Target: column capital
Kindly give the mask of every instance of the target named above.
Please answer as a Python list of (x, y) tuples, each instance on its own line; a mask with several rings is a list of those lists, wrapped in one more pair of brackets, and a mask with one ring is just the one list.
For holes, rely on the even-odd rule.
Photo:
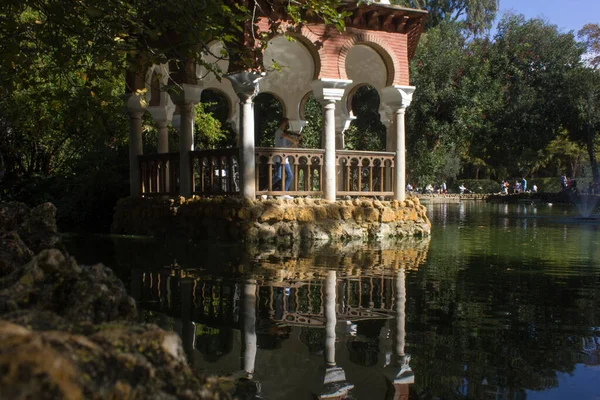
[(242, 102), (246, 102), (251, 100), (255, 97), (258, 87), (259, 82), (267, 73), (260, 73), (252, 71), (243, 71), (228, 74), (224, 76), (231, 82), (234, 91)]
[(386, 126), (388, 129), (392, 126), (394, 121), (393, 116), (393, 112), (391, 108), (387, 105), (381, 101), (380, 106), (380, 107), (378, 111), (380, 116), (380, 120), (382, 124)]
[(144, 95), (140, 94), (132, 93), (127, 93), (121, 96), (121, 97), (125, 104), (125, 108), (129, 114), (135, 113), (139, 113), (143, 114), (146, 111), (148, 103)]
[(381, 102), (387, 106), (393, 112), (399, 111), (403, 112), (411, 103), (413, 94), (416, 89), (417, 88), (413, 86), (408, 86), (394, 85), (386, 87), (382, 91), (382, 95)]
[(350, 80), (333, 79), (321, 78), (310, 83), (315, 97), (318, 101), (324, 104), (340, 101), (344, 97), (345, 88), (353, 82)]
[(167, 90), (174, 104), (180, 106), (188, 104), (194, 104), (200, 102), (201, 94), (204, 87), (200, 85), (188, 84), (185, 83), (180, 85), (170, 85)]
[(161, 121), (165, 121), (169, 122), (173, 119), (173, 115), (176, 107), (170, 97), (167, 97), (165, 105), (157, 106), (152, 106), (148, 107), (148, 110), (152, 116), (152, 117), (156, 122)]

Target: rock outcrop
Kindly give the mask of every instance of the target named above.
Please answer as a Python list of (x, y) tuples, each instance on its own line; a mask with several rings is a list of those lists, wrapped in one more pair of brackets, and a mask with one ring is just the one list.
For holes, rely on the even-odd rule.
[(200, 379), (194, 375), (187, 364), (179, 337), (175, 333), (162, 330), (153, 325), (117, 325), (97, 326), (87, 335), (76, 334), (66, 331), (35, 331), (9, 321), (0, 321), (0, 370), (4, 372), (0, 377), (0, 398), (5, 399), (26, 399), (30, 398), (54, 400), (59, 399), (155, 399), (159, 400), (178, 399), (223, 399), (228, 398), (220, 388), (223, 382), (216, 379)]
[[(165, 331), (153, 325), (137, 323), (136, 303), (128, 295), (123, 284), (110, 269), (102, 265), (80, 266), (74, 260), (55, 249), (43, 251), (29, 262), (0, 279), (0, 372), (0, 398), (5, 399), (194, 399), (228, 398), (228, 393), (235, 389), (234, 382), (226, 379), (202, 378), (195, 375), (187, 363), (180, 338), (176, 333)], [(229, 391), (222, 389), (229, 384)]]
[(0, 277), (7, 275), (13, 270), (27, 262), (37, 253), (45, 249), (53, 248), (59, 243), (60, 239), (56, 224), (56, 207), (50, 203), (42, 204), (32, 209), (22, 203), (13, 202), (0, 205)]
[(49, 311), (55, 313), (73, 324), (84, 323), (98, 324), (117, 320), (135, 320), (136, 314), (135, 302), (128, 295), (123, 284), (114, 274), (112, 270), (102, 265), (86, 266), (78, 266), (75, 260), (62, 254), (59, 250), (52, 249), (43, 251), (28, 263), (16, 269), (8, 275), (0, 279), (0, 314), (26, 310)]
[(176, 333), (163, 330), (154, 325), (139, 323), (135, 303), (112, 270), (102, 265), (80, 266), (70, 257), (59, 250), (50, 248), (58, 243), (54, 205), (46, 204), (30, 209), (22, 203), (0, 204), (0, 398), (4, 400), (23, 399), (159, 399), (229, 399), (237, 386), (232, 379), (202, 377), (195, 375), (187, 363), (181, 340)]

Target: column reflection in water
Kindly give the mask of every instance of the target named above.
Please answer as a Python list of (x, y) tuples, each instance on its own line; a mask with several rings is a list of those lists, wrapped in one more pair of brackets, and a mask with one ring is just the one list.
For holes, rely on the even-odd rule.
[(336, 310), (336, 294), (337, 278), (336, 271), (328, 271), (324, 286), (325, 308), (325, 328), (326, 332), (325, 351), (325, 368), (324, 386), (319, 396), (320, 399), (336, 398), (343, 398), (354, 386), (346, 381), (345, 372), (341, 367), (336, 366), (335, 358), (336, 326), (337, 321)]
[(405, 353), (405, 343), (406, 334), (405, 323), (406, 317), (405, 313), (406, 295), (406, 278), (404, 269), (400, 269), (396, 274), (395, 281), (396, 296), (394, 304), (396, 310), (396, 314), (391, 331), (392, 337), (392, 352), (389, 363), (386, 363), (385, 372), (386, 377), (389, 381), (390, 387), (387, 393), (396, 399), (408, 399), (409, 390), (408, 385), (414, 383), (414, 374), (409, 365), (410, 359), (410, 355)]
[(196, 324), (193, 320), (193, 303), (194, 279), (190, 278), (184, 278), (180, 280), (181, 317), (181, 320), (175, 322), (175, 329), (180, 335), (187, 358), (192, 365), (195, 359), (193, 355), (195, 347), (196, 335)]
[(242, 349), (243, 353), (242, 362), (242, 370), (245, 372), (248, 379), (252, 379), (254, 373), (257, 350), (256, 319), (256, 295), (257, 285), (256, 280), (248, 280), (244, 283), (243, 290), (242, 317), (243, 339), (243, 345)]

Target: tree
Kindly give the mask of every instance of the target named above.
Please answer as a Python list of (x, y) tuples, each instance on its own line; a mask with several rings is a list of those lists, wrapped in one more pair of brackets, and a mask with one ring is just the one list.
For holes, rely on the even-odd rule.
[(582, 46), (575, 41), (572, 34), (559, 32), (557, 27), (539, 19), (526, 20), (523, 16), (507, 15), (500, 21), (494, 42), (487, 46), (482, 56), (490, 61), (489, 77), (499, 90), (501, 102), (487, 112), (485, 117), (489, 122), (486, 129), (480, 132), (477, 142), (473, 142), (470, 149), (473, 156), (484, 159), (491, 166), (498, 169), (504, 165), (511, 174), (527, 174), (533, 158), (562, 130), (562, 116), (565, 111), (563, 101), (566, 91), (566, 76), (581, 64)]
[(596, 185), (600, 185), (600, 172), (595, 152), (598, 140), (600, 137), (600, 70), (581, 67), (570, 72), (566, 77), (566, 84), (567, 90), (564, 103), (564, 123), (568, 130), (571, 139), (585, 146), (587, 151), (592, 170), (593, 180)]
[(592, 67), (596, 68), (600, 68), (600, 24), (586, 24), (578, 33), (578, 37), (583, 40), (584, 44), (586, 45), (587, 51), (590, 57), (588, 61)]
[(488, 81), (486, 71), (490, 68), (489, 61), (479, 56), (477, 47), (470, 48), (461, 31), (460, 25), (455, 23), (444, 23), (426, 32), (411, 64), (411, 74), (412, 82), (417, 88), (407, 115), (407, 151), (409, 172), (414, 182), (430, 183), (435, 180), (446, 180), (456, 173), (456, 161), (451, 155), (459, 157), (465, 155), (472, 137), (487, 126), (486, 113), (498, 101), (496, 83)]
[(425, 9), (430, 13), (426, 22), (426, 28), (433, 28), (444, 22), (459, 22), (466, 31), (479, 35), (490, 29), (495, 19), (499, 6), (499, 0), (399, 0), (393, 3), (405, 6), (421, 9)]
[[(175, 67), (198, 63), (220, 75), (228, 71), (220, 71), (216, 64), (206, 65), (203, 60), (209, 41), (221, 40), (229, 52), (230, 64), (240, 69), (260, 69), (260, 55), (270, 36), (256, 29), (257, 17), (274, 11), (294, 22), (319, 20), (342, 29), (346, 14), (339, 10), (340, 0), (311, 0), (287, 3), (265, 0), (194, 0), (183, 2), (158, 3), (148, 0), (87, 0), (81, 3), (58, 0), (5, 0), (0, 9), (0, 169), (4, 173), (1, 199), (15, 199), (34, 204), (44, 201), (53, 201), (58, 205), (61, 228), (69, 221), (68, 231), (75, 226), (107, 230), (117, 198), (127, 196), (128, 164), (126, 143), (128, 128), (120, 97), (124, 91), (124, 74), (131, 71), (142, 73), (153, 63), (167, 63)], [(209, 141), (203, 145), (214, 147), (219, 129), (214, 118), (205, 112), (198, 114), (199, 129)], [(270, 33), (284, 33), (283, 25), (272, 23)]]

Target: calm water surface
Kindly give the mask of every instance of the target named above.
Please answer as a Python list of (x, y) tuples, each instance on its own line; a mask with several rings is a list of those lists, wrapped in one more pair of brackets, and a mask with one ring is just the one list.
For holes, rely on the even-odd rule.
[(258, 384), (263, 399), (357, 398), (361, 399), (600, 399), (600, 220), (579, 220), (575, 209), (532, 205), (505, 205), (467, 202), (427, 206), (433, 226), (431, 238), (365, 246), (360, 243), (292, 249), (263, 248), (250, 249), (237, 245), (194, 243), (174, 240), (170, 243), (131, 238), (69, 239), (66, 245), (81, 263), (105, 262), (125, 281), (143, 311), (141, 318), (180, 333), (192, 367), (199, 371), (248, 377)]

